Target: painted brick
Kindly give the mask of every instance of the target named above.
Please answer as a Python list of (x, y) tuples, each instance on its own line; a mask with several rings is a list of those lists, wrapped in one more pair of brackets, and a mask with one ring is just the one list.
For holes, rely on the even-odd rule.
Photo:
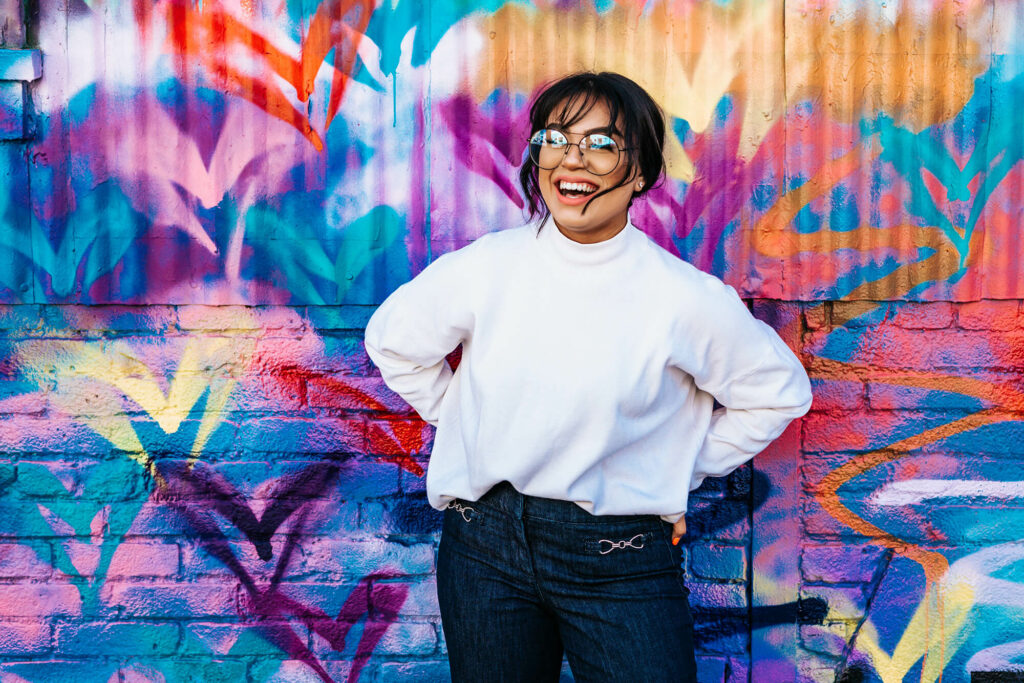
[(701, 654), (740, 655), (750, 648), (750, 636), (745, 624), (746, 610), (735, 610), (709, 609), (695, 608), (693, 612), (695, 622), (696, 636), (698, 643), (697, 652)]
[(730, 657), (728, 674), (726, 679), (727, 683), (747, 683), (754, 680), (751, 675), (749, 658), (739, 657)]
[(330, 374), (334, 373), (368, 377), (379, 376), (379, 372), (366, 353), (364, 343), (364, 334), (362, 330), (355, 331), (327, 331), (319, 334), (319, 355), (308, 359), (306, 366), (313, 371)]
[(399, 396), (388, 388), (379, 376), (370, 377), (356, 376), (334, 373), (309, 378), (306, 383), (309, 406), (316, 408), (326, 408), (342, 410), (377, 411), (385, 411), (390, 414), (404, 414), (411, 417), (414, 413), (408, 404)]
[(926, 413), (919, 411), (894, 411), (874, 412), (860, 411), (846, 415), (842, 420), (837, 420), (830, 415), (818, 413), (811, 414), (804, 418), (804, 451), (810, 453), (864, 452), (881, 448), (901, 439), (916, 435), (931, 427), (947, 423), (953, 418), (947, 413)]
[(746, 501), (751, 492), (753, 472), (753, 465), (749, 462), (742, 465), (725, 477), (727, 488), (727, 496), (733, 499)]
[(831, 327), (831, 302), (824, 302), (822, 303), (806, 304), (803, 312), (805, 324), (808, 329), (816, 330)]
[(392, 418), (374, 418), (367, 421), (367, 450), (371, 455), (388, 456), (420, 456), (416, 459), (423, 461), (428, 456), (432, 447), (435, 429), (415, 416)]
[(81, 610), (81, 598), (78, 590), (71, 584), (51, 582), (47, 583), (24, 583), (0, 585), (0, 617), (34, 617), (78, 615)]
[(101, 461), (91, 461), (81, 458), (75, 461), (55, 460), (41, 462), (21, 461), (18, 466), (18, 477), (15, 489), (22, 498), (60, 499), (71, 495), (82, 501), (100, 501), (111, 502), (137, 499), (144, 488), (145, 471), (142, 467), (126, 458)]
[(246, 680), (248, 666), (246, 662), (237, 660), (222, 660), (205, 658), (199, 659), (182, 659), (176, 657), (172, 660), (165, 658), (151, 660), (134, 658), (131, 664), (122, 666), (117, 672), (123, 683), (152, 683), (156, 681), (163, 681), (179, 683), (239, 683)]
[(334, 330), (355, 330), (360, 331), (364, 330), (371, 316), (377, 307), (352, 305), (340, 306), (312, 306), (306, 306), (306, 317), (311, 325), (319, 332)]
[(92, 455), (111, 452), (110, 443), (104, 439), (82, 422), (52, 414), (44, 416), (13, 415), (0, 417), (0, 450), (9, 455), (20, 453), (34, 454), (40, 452), (55, 452), (78, 455)]
[(706, 477), (698, 488), (690, 492), (689, 495), (691, 502), (690, 509), (691, 511), (700, 506), (705, 504), (697, 500), (702, 498), (711, 499), (724, 497), (727, 489), (725, 479), (721, 477)]
[(853, 542), (857, 540), (866, 541), (866, 537), (856, 532), (830, 515), (813, 497), (805, 496), (802, 501), (802, 510), (800, 517), (805, 533), (817, 537), (840, 538)]
[(810, 335), (805, 351), (814, 354), (824, 354), (827, 345), (830, 356), (837, 354), (849, 355), (849, 362), (879, 366), (885, 368), (901, 368), (932, 371), (944, 368), (954, 369), (967, 368), (1020, 369), (1024, 361), (1016, 351), (1024, 340), (1024, 333), (1018, 330), (1004, 333), (998, 337), (984, 336), (961, 330), (907, 330), (890, 324), (869, 330), (836, 329), (825, 335)]
[(833, 619), (837, 618), (848, 619), (856, 618), (863, 614), (866, 607), (870, 586), (866, 585), (850, 586), (829, 585), (817, 586), (805, 585), (800, 587), (799, 596), (800, 601), (816, 600), (829, 606), (827, 617)]
[(352, 541), (329, 539), (316, 539), (306, 544), (304, 561), (314, 567), (335, 567), (346, 576), (358, 578), (376, 572), (391, 570), (407, 575), (428, 574), (434, 570), (434, 546), (428, 543), (414, 543), (409, 545), (378, 539), (359, 541)]
[[(335, 494), (335, 485), (323, 486), (321, 478), (329, 461), (321, 458), (307, 460), (236, 461), (209, 465), (209, 470), (221, 476), (244, 497), (249, 505), (263, 508), (272, 501), (285, 497), (300, 499), (311, 499)], [(335, 466), (343, 479), (351, 471), (353, 478), (367, 477), (368, 464), (350, 459), (343, 462), (335, 461)], [(397, 492), (397, 474), (391, 465), (392, 474), (395, 480), (394, 489)]]
[(43, 311), (44, 307), (31, 304), (2, 304), (0, 308), (0, 332), (8, 336), (18, 337), (23, 336), (33, 331), (37, 331), (42, 327)]
[(48, 652), (51, 648), (51, 626), (46, 622), (38, 620), (27, 622), (0, 621), (0, 655), (23, 657), (40, 655)]
[(867, 388), (868, 404), (872, 410), (902, 410), (927, 408), (931, 410), (976, 411), (988, 406), (988, 402), (960, 392), (958, 378), (952, 376), (947, 378), (935, 378), (927, 389), (915, 387), (880, 383), (869, 384)]
[(105, 610), (114, 615), (131, 618), (177, 618), (236, 617), (238, 613), (237, 604), (237, 582), (204, 584), (195, 582), (187, 583), (158, 582), (142, 584), (108, 580), (100, 590)]
[[(149, 419), (132, 419), (131, 428), (138, 434), (145, 449), (150, 455), (165, 458), (179, 458), (191, 452), (198, 432), (201, 427), (201, 419), (188, 419), (181, 421), (176, 431), (170, 433), (166, 432), (156, 423)], [(203, 446), (202, 457), (206, 460), (216, 459), (218, 456), (242, 454), (246, 457), (252, 457), (244, 448), (239, 437), (240, 427), (233, 420), (224, 419), (217, 423), (216, 427)]]
[(19, 379), (9, 379), (0, 372), (0, 414), (7, 415), (18, 414), (39, 415), (47, 409), (50, 403), (46, 388), (40, 386), (38, 382)]
[(811, 379), (811, 383), (813, 396), (812, 411), (821, 412), (840, 410), (856, 410), (863, 407), (866, 395), (866, 388), (863, 382), (855, 381)]
[(742, 547), (713, 544), (694, 544), (689, 547), (690, 568), (694, 575), (701, 578), (725, 580), (744, 580), (746, 576), (747, 565), (746, 556), (746, 549)]
[(690, 602), (694, 607), (712, 609), (718, 608), (747, 608), (746, 588), (740, 584), (728, 584), (691, 580), (686, 584), (690, 591)]
[[(395, 585), (403, 585), (407, 591), (405, 599), (398, 612), (400, 617), (438, 617), (439, 609), (436, 588), (436, 580), (430, 578), (414, 582), (382, 581), (375, 582), (371, 594), (371, 605), (375, 605), (379, 600), (385, 600), (388, 594), (386, 586)], [(381, 609), (375, 609), (379, 613)]]
[(891, 321), (900, 327), (907, 329), (940, 329), (950, 327), (953, 322), (953, 306), (948, 302), (903, 302), (891, 305), (892, 314)]
[(800, 625), (800, 642), (802, 647), (809, 651), (834, 656), (842, 655), (853, 633), (856, 624), (843, 620), (830, 620), (820, 625)]
[(182, 623), (183, 637), (180, 648), (181, 653), (188, 656), (230, 655), (234, 657), (266, 657), (277, 648), (255, 633), (254, 623)]
[(432, 623), (395, 622), (389, 625), (374, 651), (378, 655), (408, 655), (421, 656), (434, 654), (438, 648), (437, 627)]
[(773, 299), (752, 299), (750, 308), (754, 317), (764, 322), (780, 333), (784, 341), (791, 343), (796, 337), (791, 338), (794, 333), (798, 334), (802, 323), (802, 308), (800, 304), (792, 302), (786, 302)]
[(447, 683), (451, 681), (449, 666), (446, 660), (439, 661), (425, 661), (387, 662), (381, 665), (379, 680), (383, 683)]
[[(360, 536), (360, 517), (359, 504), (352, 501), (342, 501), (335, 498), (310, 501), (303, 506), (303, 510), (309, 510), (309, 519), (316, 522), (309, 527), (310, 532), (318, 536), (338, 538), (355, 538)], [(372, 529), (372, 535), (379, 535), (381, 529)]]
[(840, 327), (853, 328), (876, 324), (878, 320), (889, 314), (888, 304), (869, 301), (831, 301), (832, 311), (832, 326)]
[(124, 541), (117, 546), (107, 571), (107, 576), (113, 578), (140, 577), (170, 578), (176, 576), (180, 570), (179, 549), (177, 544), (171, 543)]
[(399, 482), (400, 469), (397, 465), (385, 462), (360, 460), (346, 463), (338, 481), (337, 492), (340, 497), (345, 500), (359, 500), (371, 497), (380, 497), (394, 495), (400, 492)]
[(0, 140), (10, 140), (23, 138), (25, 134), (24, 123), (24, 87), (22, 83), (17, 81), (0, 81)]
[(697, 680), (703, 683), (724, 683), (728, 661), (727, 657), (712, 656), (699, 656), (696, 658), (697, 670)]
[(687, 540), (697, 538), (714, 538), (724, 541), (743, 542), (750, 534), (750, 525), (748, 515), (748, 505), (746, 501), (724, 499), (709, 501), (692, 501), (691, 510), (687, 512)]
[(802, 488), (808, 493), (814, 495), (818, 495), (818, 489), (826, 477), (830, 476), (836, 467), (848, 463), (863, 454), (857, 453), (822, 453), (807, 457), (800, 467)]
[(999, 301), (987, 300), (960, 304), (957, 308), (957, 324), (960, 328), (970, 330), (991, 330), (1004, 331), (1016, 329), (1022, 325), (1019, 301)]
[[(322, 683), (323, 679), (305, 662), (298, 660), (275, 660), (264, 657), (250, 664), (248, 680), (261, 683)], [(322, 659), (320, 664), (331, 681), (348, 681), (352, 666), (350, 661)], [(373, 672), (372, 665), (365, 668), (359, 680), (364, 681), (373, 680)]]
[(386, 515), (384, 521), (384, 529), (390, 533), (410, 536), (426, 537), (440, 531), (443, 520), (443, 513), (431, 507), (424, 493), (417, 492), (411, 494), (389, 498), (385, 501)]
[[(315, 373), (325, 371), (333, 371), (344, 372), (350, 359), (344, 358), (324, 358), (324, 340), (311, 333), (289, 335), (259, 336), (256, 340), (256, 346), (249, 372), (257, 373), (280, 374), (301, 379), (304, 373)], [(339, 363), (347, 364), (340, 367)]]
[[(260, 559), (255, 544), (240, 533), (232, 534), (233, 539), (226, 542), (226, 546), (234, 558), (254, 580), (269, 582), (282, 556), (283, 550), (288, 542), (288, 534), (284, 532), (272, 535), (270, 539), (272, 554), (268, 560)], [(234, 570), (226, 566), (209, 548), (198, 541), (194, 542), (189, 541), (182, 544), (182, 575), (190, 580), (203, 579), (217, 580), (227, 582), (235, 580)], [(290, 560), (288, 576), (291, 580), (313, 577), (340, 576), (340, 571), (330, 574), (327, 568), (314, 568), (302, 560), (304, 553), (301, 540)]]
[(45, 578), (50, 576), (52, 572), (52, 558), (50, 546), (45, 543), (34, 542), (36, 543), (0, 543), (0, 578)]
[(250, 307), (242, 306), (224, 306), (185, 305), (177, 307), (177, 327), (184, 331), (222, 332), (233, 331), (255, 331), (263, 329)]
[(61, 655), (76, 656), (93, 655), (99, 651), (108, 656), (128, 656), (169, 655), (176, 651), (179, 640), (179, 626), (173, 623), (119, 622), (80, 622), (78, 623), (60, 623), (55, 627), (54, 638), (56, 650)]
[(386, 534), (392, 531), (392, 522), (388, 514), (387, 508), (383, 503), (373, 502), (361, 502), (359, 505), (359, 529), (365, 533), (376, 535)]
[(164, 337), (172, 330), (176, 317), (174, 307), (164, 305), (128, 306), (118, 305), (105, 305), (101, 306), (82, 306), (68, 307), (73, 312), (74, 324), (85, 332), (93, 331), (116, 336), (127, 335), (147, 337), (152, 336)]
[(313, 419), (296, 419), (266, 418), (249, 420), (239, 426), (236, 448), (252, 453), (313, 453), (322, 454), (346, 452), (351, 453), (365, 453), (365, 426), (363, 421), (325, 417)]
[(117, 663), (94, 658), (86, 661), (80, 660), (53, 660), (0, 663), (0, 673), (19, 677), (12, 680), (12, 683), (33, 682), (91, 683), (108, 681), (112, 675), (116, 678)]
[(231, 402), (232, 409), (240, 413), (259, 413), (261, 417), (268, 415), (280, 415), (300, 417), (311, 417), (312, 413), (306, 403), (303, 382), (268, 373), (242, 375), (232, 391)]
[(804, 580), (808, 582), (835, 583), (865, 583), (871, 580), (885, 551), (876, 546), (844, 544), (812, 545), (805, 543), (801, 549), (801, 570)]
[(0, 494), (5, 494), (15, 480), (17, 475), (17, 468), (13, 463), (7, 462), (0, 462)]
[(422, 494), (425, 498), (426, 492), (426, 476), (415, 474), (403, 468), (400, 475), (400, 488), (403, 493), (410, 494)]

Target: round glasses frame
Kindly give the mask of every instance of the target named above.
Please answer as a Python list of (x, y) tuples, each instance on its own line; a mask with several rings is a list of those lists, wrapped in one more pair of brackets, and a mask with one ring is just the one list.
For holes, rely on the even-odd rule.
[[(536, 166), (544, 170), (551, 170), (560, 165), (568, 153), (569, 147), (576, 146), (580, 154), (583, 165), (593, 175), (602, 176), (610, 174), (618, 167), (622, 152), (632, 148), (619, 147), (611, 137), (598, 133), (587, 134), (577, 143), (569, 142), (565, 133), (555, 128), (546, 128), (536, 131), (529, 140), (529, 151), (531, 159)], [(600, 150), (607, 147), (609, 143), (615, 148), (615, 159), (607, 171), (596, 171), (591, 167), (593, 159), (588, 160), (587, 150)], [(545, 146), (555, 151), (561, 148), (562, 153), (554, 164), (544, 165), (540, 162), (540, 155)], [(561, 137), (561, 141), (556, 140), (550, 141), (556, 144), (544, 144), (547, 133), (556, 133)]]

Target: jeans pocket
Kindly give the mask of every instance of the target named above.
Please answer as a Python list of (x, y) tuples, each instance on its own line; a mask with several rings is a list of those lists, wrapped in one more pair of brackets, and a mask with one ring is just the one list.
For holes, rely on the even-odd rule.
[(488, 549), (492, 544), (489, 532), (488, 515), (483, 509), (472, 502), (454, 499), (445, 507), (442, 530), (442, 537), (461, 545), (480, 550)]
[(577, 527), (566, 528), (563, 532), (569, 542), (568, 550), (573, 573), (583, 580), (599, 580), (657, 575), (676, 576), (679, 568), (673, 557), (677, 555), (670, 546), (666, 546), (659, 520), (653, 518), (624, 523), (602, 524), (598, 522)]

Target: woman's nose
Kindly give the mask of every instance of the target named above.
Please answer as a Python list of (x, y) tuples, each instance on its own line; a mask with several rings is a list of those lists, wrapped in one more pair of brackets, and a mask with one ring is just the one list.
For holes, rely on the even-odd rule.
[(582, 153), (577, 144), (570, 144), (562, 161), (562, 165), (568, 168), (581, 168), (584, 164)]

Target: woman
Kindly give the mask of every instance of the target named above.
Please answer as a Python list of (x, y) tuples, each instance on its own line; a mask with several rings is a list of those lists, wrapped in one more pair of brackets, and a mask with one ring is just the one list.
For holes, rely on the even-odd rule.
[[(438, 560), (438, 595), (453, 681), (556, 681), (564, 652), (577, 681), (696, 681), (690, 616), (678, 542), (684, 532), (687, 495), (708, 476), (724, 476), (763, 449), (810, 406), (809, 382), (797, 359), (768, 326), (754, 319), (731, 288), (664, 251), (629, 223), (628, 207), (661, 179), (665, 128), (658, 105), (635, 83), (619, 74), (582, 72), (550, 85), (531, 106), (530, 154), (519, 175), (535, 223), (486, 235), (463, 249), (444, 255), (384, 301), (367, 325), (366, 348), (387, 383), (437, 429), (427, 477), (428, 499), (445, 514)], [(461, 344), (463, 358), (454, 374), (444, 357)]]

